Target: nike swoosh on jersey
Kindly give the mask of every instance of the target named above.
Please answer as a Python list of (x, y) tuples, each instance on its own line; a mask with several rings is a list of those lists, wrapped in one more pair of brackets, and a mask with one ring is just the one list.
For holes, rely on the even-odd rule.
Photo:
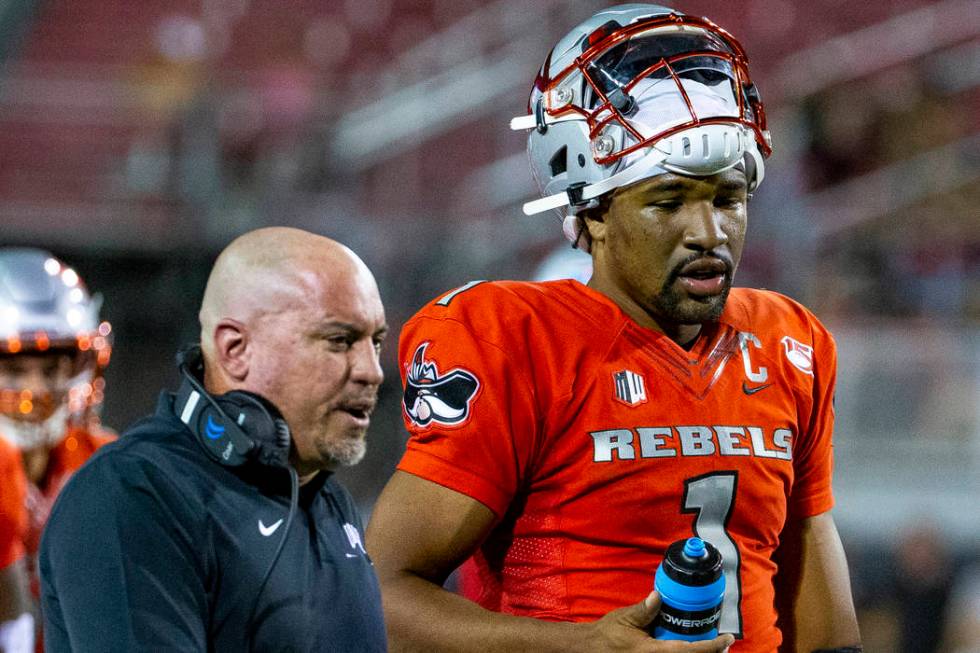
[(276, 522), (269, 526), (265, 526), (261, 519), (258, 520), (258, 525), (260, 533), (264, 536), (267, 537), (271, 536), (278, 528), (282, 524), (283, 520), (282, 518)]
[(742, 387), (743, 391), (746, 395), (752, 395), (765, 389), (771, 386), (773, 384), (771, 383), (753, 387), (748, 386), (746, 382), (743, 381)]

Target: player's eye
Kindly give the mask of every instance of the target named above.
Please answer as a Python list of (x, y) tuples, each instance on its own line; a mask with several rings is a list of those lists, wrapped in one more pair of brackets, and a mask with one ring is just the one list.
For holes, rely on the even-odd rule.
[(714, 203), (715, 207), (720, 208), (736, 208), (740, 206), (744, 203), (743, 197), (735, 195), (731, 195), (729, 196), (719, 196), (715, 198)]
[(649, 206), (660, 211), (669, 212), (674, 212), (680, 209), (683, 204), (680, 200), (672, 199), (668, 200), (662, 200), (651, 203)]

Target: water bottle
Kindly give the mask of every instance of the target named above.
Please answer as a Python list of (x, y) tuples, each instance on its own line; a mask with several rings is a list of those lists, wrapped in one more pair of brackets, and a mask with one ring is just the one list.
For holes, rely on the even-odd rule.
[(722, 570), (722, 556), (715, 547), (699, 538), (693, 537), (686, 540), (679, 540), (670, 545), (655, 575), (655, 589), (660, 593), (662, 600), (660, 612), (652, 625), (652, 634), (655, 639), (695, 641), (712, 639), (718, 636), (718, 626), (725, 589), (725, 580)]

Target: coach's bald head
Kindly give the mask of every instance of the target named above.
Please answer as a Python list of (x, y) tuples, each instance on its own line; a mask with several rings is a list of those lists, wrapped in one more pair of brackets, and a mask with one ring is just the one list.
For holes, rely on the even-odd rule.
[(347, 272), (346, 268), (363, 264), (351, 250), (333, 240), (298, 229), (283, 227), (271, 227), (252, 231), (236, 239), (222, 251), (215, 263), (208, 280), (199, 315), (202, 329), (201, 342), (205, 352), (213, 354), (212, 339), (216, 325), (222, 320), (234, 320), (246, 325), (254, 325), (270, 314), (277, 314), (303, 298), (317, 282), (331, 285), (333, 273)]
[(301, 473), (338, 464), (354, 464), (364, 452), (363, 438), (382, 376), (378, 360), (378, 348), (386, 330), (384, 313), (374, 276), (356, 254), (336, 241), (294, 228), (276, 227), (255, 230), (236, 239), (219, 255), (209, 278), (199, 314), (205, 366), (205, 382), (209, 391), (218, 394), (238, 389), (259, 393), (281, 410), (294, 435), (294, 462)]

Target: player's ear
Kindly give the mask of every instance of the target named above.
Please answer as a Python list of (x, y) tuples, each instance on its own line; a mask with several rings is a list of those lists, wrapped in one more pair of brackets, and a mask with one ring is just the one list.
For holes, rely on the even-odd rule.
[(611, 194), (607, 194), (599, 199), (598, 205), (584, 210), (579, 214), (579, 218), (586, 233), (584, 234), (589, 243), (604, 240), (606, 226), (605, 219), (610, 207)]
[(588, 234), (588, 239), (591, 243), (603, 241), (605, 237), (606, 226), (607, 226), (605, 221), (600, 218), (603, 216), (586, 215), (584, 218), (585, 227)]

